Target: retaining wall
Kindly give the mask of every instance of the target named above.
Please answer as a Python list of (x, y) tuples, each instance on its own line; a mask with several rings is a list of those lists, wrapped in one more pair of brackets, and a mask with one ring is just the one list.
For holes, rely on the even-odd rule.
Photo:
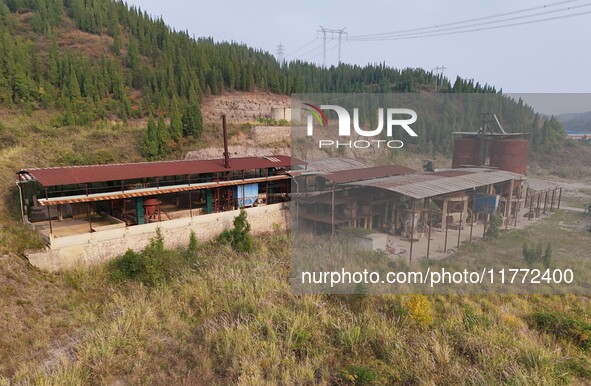
[[(234, 218), (239, 214), (239, 210), (225, 212), (184, 218), (122, 228), (105, 230), (89, 233), (55, 238), (51, 238), (51, 246), (42, 251), (34, 251), (25, 253), (31, 264), (41, 269), (55, 271), (83, 266), (87, 266), (106, 261), (123, 254), (129, 249), (139, 251), (145, 247), (155, 235), (157, 229), (160, 228), (164, 241), (165, 247), (170, 248), (188, 245), (191, 230), (194, 231), (199, 241), (209, 241), (218, 235), (224, 230), (232, 227)], [(280, 203), (246, 209), (248, 222), (254, 235), (281, 229), (285, 230), (289, 223), (289, 203)]]
[(286, 140), (290, 140), (291, 136), (291, 126), (256, 126), (250, 130), (252, 130), (253, 139), (259, 144), (263, 144), (276, 143), (281, 142)]

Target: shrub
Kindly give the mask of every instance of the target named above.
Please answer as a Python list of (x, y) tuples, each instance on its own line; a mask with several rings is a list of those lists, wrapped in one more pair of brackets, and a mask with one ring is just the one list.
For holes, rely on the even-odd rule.
[(419, 294), (411, 296), (407, 304), (408, 309), (410, 317), (420, 326), (424, 327), (428, 326), (432, 324), (433, 320), (431, 305), (428, 299), (425, 295), (417, 295)]
[(502, 224), (503, 220), (503, 219), (499, 214), (495, 213), (490, 216), (490, 219), (487, 230), (485, 235), (487, 239), (497, 238), (499, 234), (499, 229)]
[(180, 262), (178, 253), (174, 251), (164, 249), (163, 239), (159, 228), (156, 235), (144, 249), (140, 253), (136, 253), (130, 249), (123, 255), (113, 260), (109, 264), (110, 277), (113, 281), (121, 281), (127, 279), (131, 279), (139, 281), (146, 285), (153, 286), (168, 281), (173, 275), (179, 266)]
[(197, 253), (198, 245), (198, 241), (195, 233), (192, 229), (190, 233), (189, 244), (186, 251), (186, 256), (187, 260), (190, 260), (195, 258)]
[(549, 268), (551, 264), (552, 252), (552, 247), (549, 242), (544, 250), (543, 245), (541, 242), (536, 245), (532, 243), (524, 242), (522, 248), (522, 253), (525, 260), (529, 265), (539, 262), (543, 264), (545, 268)]
[(469, 304), (464, 307), (464, 313), (462, 321), (466, 329), (470, 329), (478, 326), (485, 327), (490, 327), (490, 321), (486, 316), (478, 314)]
[(535, 312), (530, 317), (530, 325), (539, 330), (563, 339), (569, 340), (586, 351), (591, 349), (591, 324), (568, 315), (564, 315), (556, 312)]
[(377, 377), (376, 372), (372, 369), (366, 366), (349, 366), (340, 371), (340, 380), (346, 384), (363, 385), (368, 385), (375, 384)]
[(549, 268), (551, 264), (552, 252), (552, 247), (550, 243), (548, 243), (545, 250), (544, 254), (542, 257), (542, 262), (545, 268)]
[(253, 249), (253, 240), (250, 231), (251, 227), (247, 220), (247, 214), (243, 207), (241, 208), (240, 213), (233, 221), (234, 229), (227, 229), (218, 236), (218, 241), (224, 243), (231, 245), (237, 252), (251, 252)]

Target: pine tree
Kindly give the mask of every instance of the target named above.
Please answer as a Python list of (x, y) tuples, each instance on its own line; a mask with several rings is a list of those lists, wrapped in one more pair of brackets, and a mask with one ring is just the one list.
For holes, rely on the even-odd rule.
[(153, 114), (150, 112), (148, 120), (147, 130), (144, 134), (142, 142), (142, 149), (141, 149), (143, 156), (149, 159), (156, 159), (159, 155), (159, 151), (157, 130), (157, 125), (153, 117)]
[(115, 56), (119, 56), (120, 55), (121, 45), (121, 38), (120, 33), (118, 28), (117, 28), (113, 36), (113, 42), (112, 51)]
[(81, 96), (80, 86), (78, 80), (77, 76), (76, 71), (73, 66), (71, 66), (69, 75), (68, 80), (68, 90), (67, 97), (71, 100), (75, 100), (80, 98)]
[(192, 135), (195, 138), (200, 138), (203, 130), (203, 120), (200, 105), (196, 102), (188, 105), (182, 117), (182, 121), (183, 135), (186, 136)]
[(170, 132), (170, 136), (174, 141), (178, 143), (182, 137), (183, 128), (182, 127), (182, 118), (179, 109), (177, 99), (173, 98), (170, 116), (170, 124), (169, 128)]
[(161, 114), (158, 119), (157, 128), (157, 135), (158, 155), (160, 158), (166, 156), (168, 153), (169, 148), (170, 134), (166, 127), (164, 119)]
[(139, 63), (140, 54), (138, 49), (137, 42), (132, 38), (129, 43), (129, 44), (126, 57), (126, 62), (128, 67), (133, 69), (137, 67)]
[(54, 38), (50, 47), (48, 59), (47, 76), (50, 83), (55, 86), (59, 86), (59, 57), (57, 44)]

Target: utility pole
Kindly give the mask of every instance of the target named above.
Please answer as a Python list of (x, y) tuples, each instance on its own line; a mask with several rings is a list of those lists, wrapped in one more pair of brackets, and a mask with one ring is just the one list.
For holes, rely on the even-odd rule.
[(276, 50), (277, 60), (280, 64), (283, 62), (285, 51), (285, 46), (280, 42)]
[(348, 40), (348, 34), (349, 33), (345, 32), (346, 27), (341, 29), (329, 29), (324, 27), (320, 25), (320, 29), (317, 32), (317, 34), (321, 33), (323, 40), (323, 67), (326, 67), (326, 54), (327, 50), (326, 48), (327, 36), (328, 33), (330, 40), (335, 40), (335, 36), (339, 35), (338, 36), (338, 64), (341, 64), (341, 47), (344, 34), (345, 36), (345, 40)]
[(436, 75), (435, 78), (435, 92), (438, 89), (439, 77), (443, 78), (443, 72), (446, 68), (443, 64), (442, 66), (438, 66), (431, 70), (435, 73), (439, 73), (439, 75)]

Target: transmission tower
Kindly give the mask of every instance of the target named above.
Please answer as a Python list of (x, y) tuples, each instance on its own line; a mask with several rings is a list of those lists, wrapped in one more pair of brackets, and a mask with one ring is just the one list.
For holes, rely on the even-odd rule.
[(443, 64), (442, 66), (438, 66), (431, 70), (435, 73), (439, 73), (439, 75), (436, 75), (435, 78), (435, 91), (437, 91), (438, 87), (439, 80), (440, 76), (443, 81), (443, 72), (446, 68)]
[(323, 67), (327, 66), (326, 65), (326, 54), (327, 50), (326, 48), (327, 36), (331, 40), (335, 40), (335, 36), (338, 36), (338, 64), (342, 63), (341, 62), (341, 47), (343, 35), (345, 35), (345, 39), (348, 39), (348, 33), (344, 31), (347, 28), (337, 29), (329, 29), (324, 27), (320, 25), (320, 29), (317, 32), (317, 34), (322, 34), (323, 40)]
[(285, 51), (285, 46), (280, 42), (277, 47), (276, 51), (277, 59), (280, 64), (283, 62)]

